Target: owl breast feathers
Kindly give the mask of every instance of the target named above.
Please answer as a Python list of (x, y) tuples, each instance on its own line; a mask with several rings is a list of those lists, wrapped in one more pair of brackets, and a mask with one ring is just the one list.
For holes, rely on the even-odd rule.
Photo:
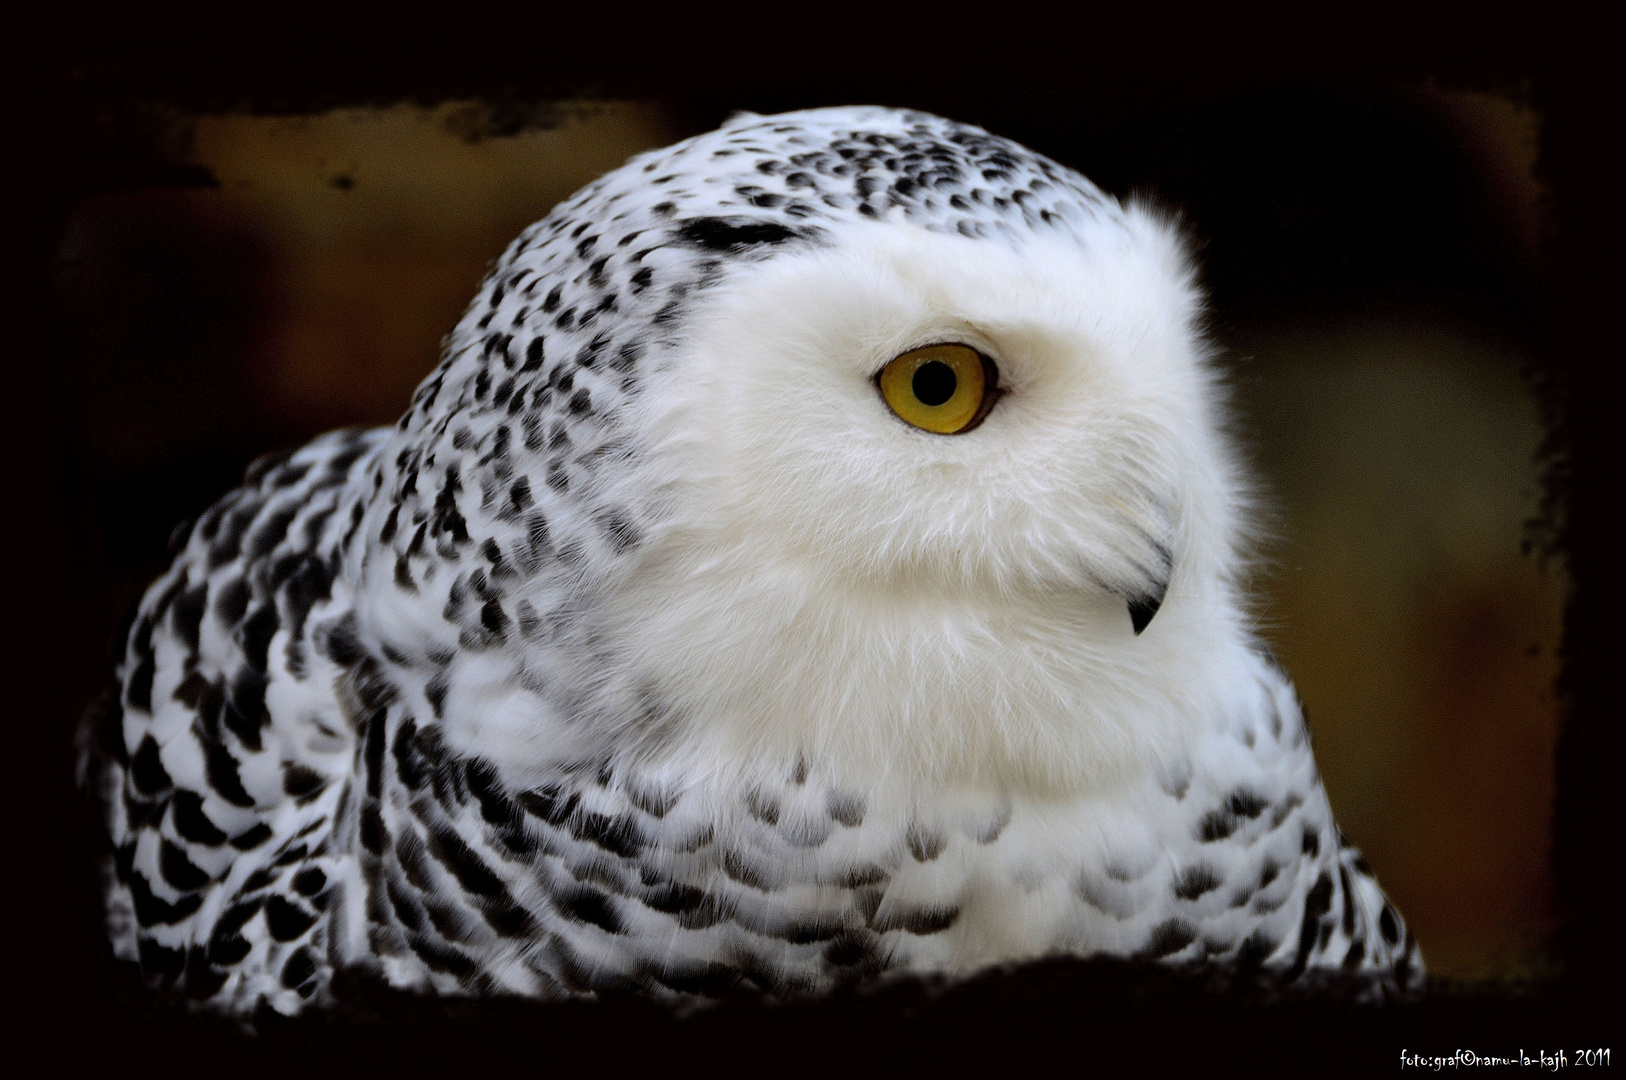
[(964, 974), (993, 963), (1057, 955), (1220, 961), (1296, 976), (1312, 968), (1356, 971), (1402, 989), (1422, 970), (1412, 937), (1333, 821), (1292, 684), (1252, 634), (1240, 587), (1249, 487), (1222, 432), (1222, 395), (1197, 326), (1203, 303), (1175, 229), (1150, 211), (1109, 198), (1076, 173), (987, 132), (920, 113), (849, 107), (733, 120), (718, 130), (636, 158), (555, 208), (503, 254), (396, 428), (336, 433), (263, 463), (181, 536), (174, 564), (144, 597), (123, 647), (117, 707), (98, 714), (88, 766), (105, 800), (113, 846), (106, 901), (115, 951), (214, 1007), (291, 1011), (329, 1000), (340, 968), (422, 991), (559, 997), (622, 990), (676, 998), (754, 988), (775, 995), (811, 993), (891, 973)]

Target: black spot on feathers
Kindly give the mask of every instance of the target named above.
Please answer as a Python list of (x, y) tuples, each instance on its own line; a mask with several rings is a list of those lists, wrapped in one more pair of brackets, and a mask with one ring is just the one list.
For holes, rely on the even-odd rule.
[(1183, 950), (1197, 938), (1197, 931), (1192, 925), (1181, 920), (1171, 918), (1155, 927), (1142, 951), (1143, 956), (1154, 959), (1168, 956)]
[(773, 221), (714, 217), (697, 217), (683, 222), (676, 231), (678, 240), (687, 245), (710, 251), (734, 251), (758, 245), (775, 245), (800, 237), (798, 232)]
[(913, 909), (895, 909), (871, 920), (871, 927), (878, 932), (901, 930), (907, 933), (924, 936), (942, 932), (954, 924), (960, 915), (960, 908), (952, 906), (927, 906)]
[(143, 927), (158, 925), (175, 925), (195, 913), (202, 905), (202, 896), (195, 892), (186, 893), (172, 903), (157, 896), (141, 871), (134, 871), (128, 876), (131, 899), (137, 921)]
[(173, 626), (189, 651), (194, 653), (198, 650), (200, 624), (205, 610), (208, 591), (207, 582), (202, 582), (195, 587), (181, 592), (176, 598), (171, 609)]
[(190, 860), (182, 848), (167, 840), (161, 841), (159, 861), (160, 873), (166, 883), (181, 892), (194, 892), (209, 882), (210, 876)]
[(315, 923), (317, 916), (300, 905), (278, 895), (274, 894), (266, 898), (265, 907), (267, 926), (273, 938), (282, 942), (290, 942), (298, 939)]
[(1222, 883), (1222, 879), (1209, 865), (1197, 864), (1188, 868), (1178, 876), (1174, 885), (1174, 895), (1184, 900), (1193, 900), (1219, 887)]
[(189, 842), (209, 847), (215, 847), (225, 843), (228, 837), (204, 811), (202, 799), (197, 793), (186, 790), (178, 790), (171, 802), (172, 822), (178, 835)]
[(437, 826), (429, 830), (427, 840), (430, 853), (455, 876), (464, 889), (477, 895), (493, 897), (507, 894), (502, 882), (450, 826)]
[(131, 759), (131, 778), (138, 792), (150, 797), (172, 787), (172, 780), (162, 764), (157, 743), (150, 735), (145, 735)]
[(237, 761), (222, 743), (212, 740), (204, 742), (205, 756), (205, 771), (208, 782), (215, 792), (228, 802), (240, 807), (249, 808), (255, 806), (255, 801), (242, 784)]
[(283, 986), (294, 989), (303, 997), (310, 997), (315, 991), (315, 983), (316, 963), (310, 950), (302, 946), (291, 954), (283, 967), (280, 980)]
[(581, 887), (563, 889), (552, 899), (562, 914), (578, 922), (597, 926), (611, 934), (622, 933), (623, 923), (613, 901), (606, 895), (590, 888)]

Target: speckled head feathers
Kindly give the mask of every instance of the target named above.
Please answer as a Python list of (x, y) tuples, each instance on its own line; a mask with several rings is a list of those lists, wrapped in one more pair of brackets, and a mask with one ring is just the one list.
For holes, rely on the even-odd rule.
[[(365, 529), (388, 554), (369, 548), (357, 614), (402, 656), (445, 651), (448, 620), (462, 649), (502, 643), (530, 685), (571, 685), (572, 702), (520, 708), (506, 741), (518, 762), (534, 747), (686, 746), (707, 762), (811, 751), (925, 775), (1025, 775), (1067, 785), (1120, 770), (1180, 737), (1176, 724), (1109, 724), (1105, 716), (1148, 709), (1147, 675), (1185, 648), (1193, 667), (1204, 663), (1176, 631), (1234, 617), (1235, 512), (1241, 486), (1217, 432), (1215, 391), (1195, 324), (1201, 306), (1179, 238), (1156, 216), (1106, 197), (1081, 176), (1009, 141), (922, 113), (851, 107), (735, 120), (716, 131), (638, 158), (583, 190), (517, 239), (496, 266), (400, 425)], [(1003, 396), (977, 432), (946, 439), (901, 424), (878, 398), (874, 375), (895, 354), (942, 340), (972, 345), (997, 364)], [(542, 713), (601, 716), (564, 737), (535, 737)], [(1168, 595), (1167, 632), (1129, 645)], [(480, 578), (447, 562), (479, 552)]]

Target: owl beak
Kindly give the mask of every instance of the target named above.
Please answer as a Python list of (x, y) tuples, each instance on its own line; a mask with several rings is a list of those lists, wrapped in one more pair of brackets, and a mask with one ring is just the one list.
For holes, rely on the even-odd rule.
[(1160, 609), (1165, 592), (1161, 588), (1154, 596), (1135, 598), (1128, 599), (1128, 609), (1135, 635), (1139, 636), (1146, 628)]
[(1146, 575), (1147, 579), (1145, 591), (1135, 595), (1122, 593), (1126, 601), (1134, 633), (1138, 637), (1151, 622), (1163, 604), (1173, 569), (1173, 553), (1165, 542), (1152, 540), (1156, 560), (1151, 568), (1141, 568)]
[(1160, 544), (1156, 548), (1160, 557), (1158, 569), (1150, 575), (1149, 589), (1143, 594), (1125, 596), (1134, 633), (1138, 637), (1146, 628), (1160, 609), (1166, 595), (1169, 579), (1172, 575), (1172, 555), (1164, 545)]

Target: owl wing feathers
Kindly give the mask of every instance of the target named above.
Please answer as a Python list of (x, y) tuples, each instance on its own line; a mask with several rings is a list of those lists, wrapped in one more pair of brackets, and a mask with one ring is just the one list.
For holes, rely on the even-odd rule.
[(346, 603), (338, 567), (343, 536), (360, 519), (357, 493), (387, 431), (334, 432), (291, 454), (255, 462), (242, 485), (205, 512), (191, 529), (178, 531), (175, 562), (142, 598), (123, 646), (118, 672), (122, 692), (112, 716), (117, 732), (102, 781), (114, 850), (110, 909), (115, 950), (153, 975), (182, 978), (191, 995), (245, 1000), (313, 992), (329, 946), (321, 912), (334, 904), (344, 877), (333, 856), (330, 833), (353, 760), (353, 735), (335, 691), (338, 669), (315, 626)]

